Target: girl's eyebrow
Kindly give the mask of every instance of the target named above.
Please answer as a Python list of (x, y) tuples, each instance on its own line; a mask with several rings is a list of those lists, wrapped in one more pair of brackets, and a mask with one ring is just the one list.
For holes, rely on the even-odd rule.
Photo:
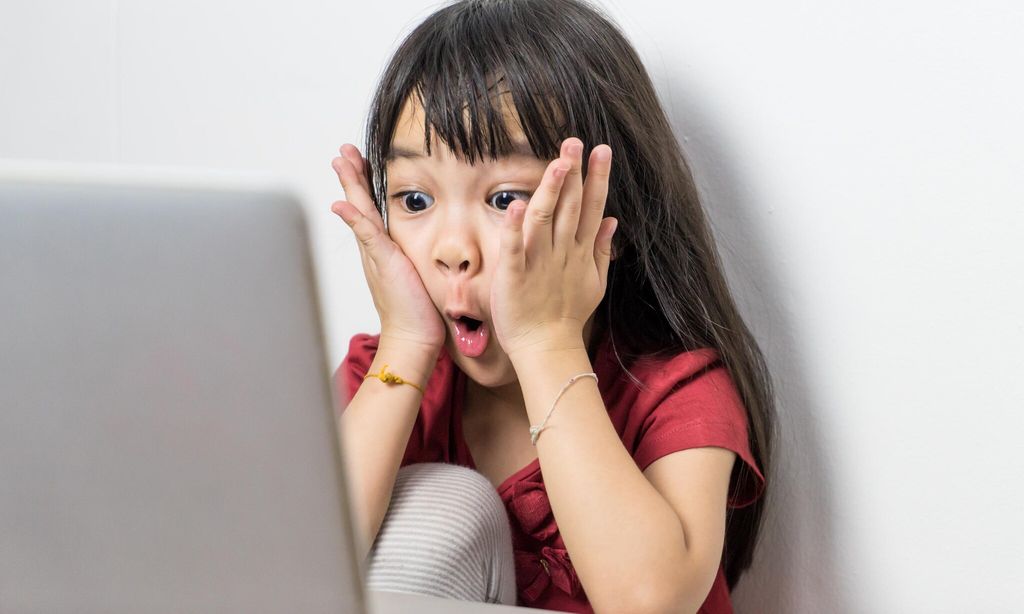
[[(385, 164), (396, 159), (419, 159), (428, 157), (424, 152), (396, 145), (391, 148), (388, 154), (385, 158)], [(528, 143), (524, 141), (514, 141), (512, 151), (509, 155), (503, 156), (499, 156), (498, 159), (515, 158), (528, 158), (532, 159), (536, 157)]]

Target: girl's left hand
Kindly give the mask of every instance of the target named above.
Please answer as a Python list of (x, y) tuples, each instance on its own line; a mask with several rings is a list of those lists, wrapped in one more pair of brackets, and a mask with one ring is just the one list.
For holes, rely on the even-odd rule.
[(492, 283), (490, 299), (493, 332), (507, 355), (512, 359), (526, 351), (541, 351), (571, 347), (585, 348), (583, 337), (584, 325), (604, 297), (611, 254), (611, 239), (618, 221), (604, 215), (611, 164), (611, 147), (602, 143), (591, 150), (585, 184), (582, 175), (582, 140), (572, 137), (562, 141), (560, 157), (549, 164), (540, 185), (527, 203), (517, 199), (508, 206), (501, 237), (500, 256)]

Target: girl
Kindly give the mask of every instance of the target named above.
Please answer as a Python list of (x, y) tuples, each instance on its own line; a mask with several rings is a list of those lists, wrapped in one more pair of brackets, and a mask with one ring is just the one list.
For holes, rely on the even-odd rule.
[(731, 299), (690, 171), (636, 52), (610, 20), (580, 0), (467, 0), (447, 5), (421, 23), (400, 45), (385, 69), (370, 109), (365, 157), (348, 143), (333, 162), (347, 198), (331, 206), (354, 232), (381, 326), (380, 335), (356, 334), (335, 374), (339, 419), (369, 587), (576, 612), (732, 612), (729, 593), (750, 563), (759, 532), (771, 459), (773, 398), (763, 357)]

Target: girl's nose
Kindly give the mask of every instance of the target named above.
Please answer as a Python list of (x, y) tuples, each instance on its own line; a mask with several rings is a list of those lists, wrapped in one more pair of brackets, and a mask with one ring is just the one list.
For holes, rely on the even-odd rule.
[(471, 268), (469, 261), (463, 261), (456, 267), (445, 265), (445, 272), (451, 275), (457, 275), (461, 277), (468, 276), (468, 272)]
[(434, 257), (436, 265), (442, 274), (448, 276), (473, 277), (481, 270), (482, 258), (481, 236), (478, 230), (472, 222), (463, 221), (462, 223), (455, 223), (446, 228), (441, 230), (435, 244), (435, 252)]

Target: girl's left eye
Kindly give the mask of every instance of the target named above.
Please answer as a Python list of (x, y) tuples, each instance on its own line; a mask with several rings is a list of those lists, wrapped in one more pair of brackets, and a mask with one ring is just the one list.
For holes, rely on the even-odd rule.
[(498, 210), (505, 211), (512, 201), (517, 200), (522, 200), (528, 202), (530, 198), (530, 194), (522, 191), (499, 191), (492, 195), (492, 200), (494, 196), (501, 196), (501, 200), (505, 204)]

